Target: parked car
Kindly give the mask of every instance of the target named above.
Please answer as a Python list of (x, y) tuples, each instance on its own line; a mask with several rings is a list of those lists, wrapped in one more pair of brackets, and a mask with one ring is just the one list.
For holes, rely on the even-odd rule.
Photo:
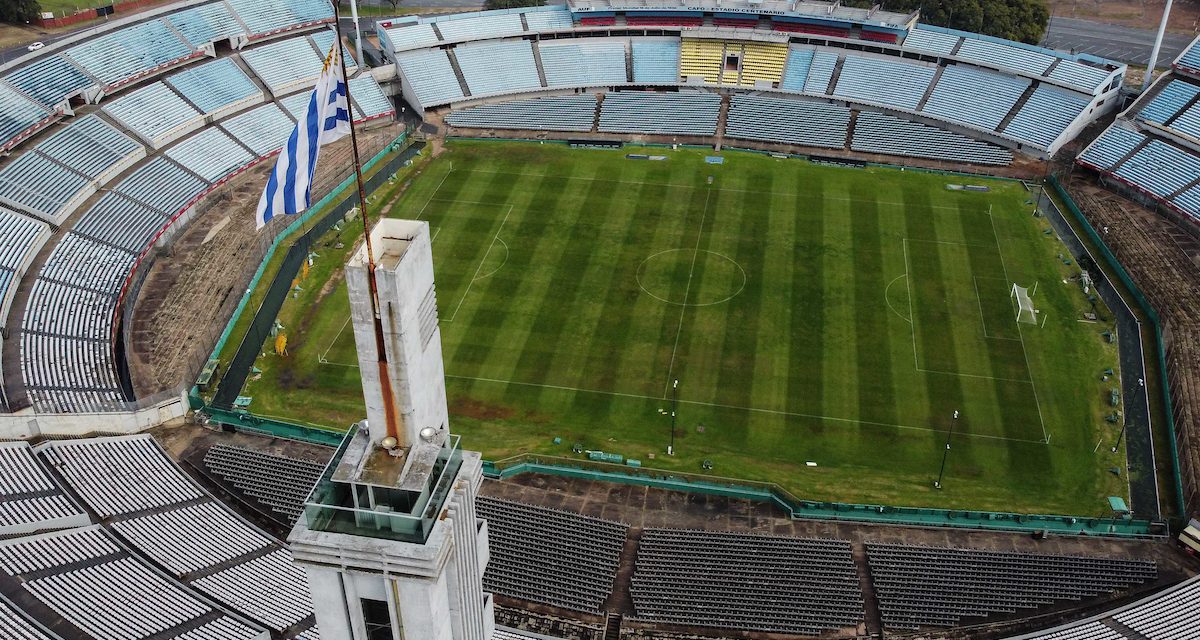
[(28, 45), (27, 50), (30, 51), (36, 51), (44, 47), (46, 45), (42, 42), (38, 41)]

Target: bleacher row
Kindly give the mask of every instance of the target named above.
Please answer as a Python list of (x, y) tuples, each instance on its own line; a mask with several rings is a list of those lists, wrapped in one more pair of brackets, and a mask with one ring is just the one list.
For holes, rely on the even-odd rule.
[[(105, 525), (103, 535), (114, 535), (183, 586), (197, 592), (274, 633), (290, 638), (313, 625), (312, 607), (304, 572), (292, 564), (290, 552), (198, 488), (166, 455), (150, 436), (124, 436), (111, 438), (53, 441), (39, 447), (39, 457), (63, 480), (68, 488)], [(120, 603), (100, 601), (97, 605), (120, 610)], [(88, 557), (111, 555), (111, 550)]]
[(951, 627), (973, 621), (978, 622), (994, 614), (1010, 614), (1068, 600), (1078, 601), (1116, 592), (1153, 580), (1157, 577), (1156, 565), (1150, 561), (1079, 557), (899, 545), (867, 542), (867, 552), (872, 581), (879, 603), (884, 626), (897, 629), (931, 626)]
[(295, 522), (302, 511), (304, 501), (319, 479), (324, 465), (313, 462), (272, 455), (253, 450), (218, 444), (211, 447), (206, 453), (203, 461), (206, 468), (232, 486), (243, 495), (268, 508), (289, 525)]
[(569, 30), (574, 26), (571, 14), (564, 5), (551, 5), (506, 11), (474, 12), (452, 14), (442, 16), (402, 18), (381, 22), (378, 27), (381, 40), (394, 51), (403, 51), (433, 46), (439, 43), (485, 39), (559, 30)]
[(626, 525), (567, 512), (481, 496), (476, 499), (476, 515), (487, 520), (490, 546), (490, 560), (483, 578), (484, 590), (582, 612), (599, 613), (613, 588), (619, 560), (626, 536)]
[[(260, 105), (269, 98), (233, 56), (195, 65), (102, 103), (102, 113), (78, 118), (0, 168), (0, 205), (61, 226), (80, 206), (119, 175), (129, 172), (119, 183), (110, 185), (54, 248), (30, 288), (21, 338), (21, 364), (29, 400), (36, 410), (51, 412), (89, 412), (121, 410), (126, 402), (116, 375), (112, 350), (113, 313), (127, 274), (150, 242), (190, 204), (235, 173), (278, 150), (290, 134), (299, 111), (308, 105), (309, 86), (321, 69), (321, 47), (332, 47), (333, 32), (326, 30), (242, 50), (241, 57), (272, 93), (298, 87), (299, 92)], [(363, 74), (350, 80), (354, 115), (358, 121), (394, 114), (394, 107), (371, 75)], [(31, 233), (17, 217), (0, 215), (1, 230), (11, 228), (12, 238), (25, 243), (25, 254), (31, 256), (44, 242), (43, 234)], [(0, 263), (0, 294), (18, 271)], [(1, 310), (6, 318), (11, 296), (4, 296)], [(74, 326), (62, 327), (57, 318), (71, 318)], [(146, 162), (147, 148), (162, 152)]]
[[(727, 138), (813, 147), (839, 149), (845, 148), (851, 120), (851, 109), (839, 104), (766, 95), (735, 94), (732, 98), (724, 133)], [(851, 139), (851, 150), (973, 164), (1006, 165), (1012, 161), (1012, 153), (1001, 147), (936, 127), (877, 112), (860, 111)], [(717, 94), (689, 92), (669, 93), (624, 91), (607, 93), (600, 105), (598, 132), (714, 136), (720, 104)], [(448, 113), (446, 123), (456, 127), (586, 132), (593, 129), (597, 100), (591, 93), (521, 99), (464, 108)]]
[[(1075, 91), (1024, 76), (953, 62), (943, 66), (901, 58), (824, 50), (809, 46), (688, 38), (679, 39), (649, 38), (644, 42), (637, 37), (564, 39), (535, 42), (524, 40), (486, 40), (463, 43), (451, 48), (414, 49), (394, 53), (399, 69), (423, 109), (472, 99), (566, 88), (615, 87), (626, 85), (673, 85), (701, 83), (800, 93), (917, 114), (1000, 137), (1038, 149), (1058, 149), (1064, 135), (1076, 121), (1089, 115), (1092, 94)], [(724, 63), (731, 55), (742, 61), (736, 70), (725, 70)], [(461, 70), (463, 83), (455, 74), (455, 65)]]
[(255, 38), (332, 21), (332, 6), (325, 0), (225, 0), (192, 7), (112, 30), (54, 52), (43, 53), (0, 78), (0, 111), (5, 117), (0, 120), (0, 151), (10, 148), (34, 130), (61, 116), (63, 102), (92, 88), (101, 93), (109, 93), (116, 88), (201, 56), (206, 46), (216, 41), (238, 39), (247, 42)]

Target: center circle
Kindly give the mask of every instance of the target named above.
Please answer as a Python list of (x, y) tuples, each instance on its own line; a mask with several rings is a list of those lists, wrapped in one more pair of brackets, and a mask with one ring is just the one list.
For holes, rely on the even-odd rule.
[(638, 267), (636, 275), (638, 285), (644, 293), (659, 301), (676, 306), (709, 306), (726, 302), (741, 293), (747, 282), (747, 276), (743, 268), (733, 259), (715, 251), (686, 249), (670, 249), (653, 254), (644, 260)]

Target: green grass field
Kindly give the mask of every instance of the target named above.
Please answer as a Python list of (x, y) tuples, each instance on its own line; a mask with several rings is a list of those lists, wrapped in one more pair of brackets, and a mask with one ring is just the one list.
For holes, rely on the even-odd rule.
[[(528, 452), (569, 456), (574, 442), (640, 459), (648, 466), (699, 473), (701, 460), (712, 459), (715, 475), (777, 482), (804, 498), (910, 505), (1087, 514), (1103, 512), (1105, 495), (1127, 495), (1126, 481), (1107, 472), (1124, 458), (1108, 451), (1118, 431), (1103, 421), (1110, 382), (1101, 382), (1101, 371), (1116, 366), (1115, 350), (1099, 337), (1107, 325), (1078, 322), (1089, 305), (1059, 255), (1066, 251), (1031, 213), (1030, 195), (1020, 183), (970, 179), (991, 189), (987, 194), (946, 189), (969, 179), (885, 169), (845, 169), (745, 153), (726, 153), (724, 166), (704, 164), (701, 151), (664, 152), (668, 161), (634, 161), (615, 151), (574, 150), (558, 145), (455, 141), (394, 200), (388, 192), (374, 205), (391, 216), (426, 219), (431, 227), (453, 431), (491, 460)], [(246, 385), (256, 412), (340, 426), (362, 417), (361, 398), (346, 294), (339, 268), (362, 226), (349, 225), (324, 250), (279, 319), (288, 328), (289, 356), (260, 358), (261, 378)], [(1037, 289), (1038, 325), (1017, 324), (1010, 290), (1013, 283)], [(932, 490), (955, 410), (959, 411), (943, 491)], [(672, 386), (678, 380), (676, 456), (667, 457)]]

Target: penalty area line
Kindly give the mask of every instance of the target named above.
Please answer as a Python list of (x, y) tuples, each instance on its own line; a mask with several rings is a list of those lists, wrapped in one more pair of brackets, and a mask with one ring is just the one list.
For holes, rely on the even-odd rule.
[[(825, 421), (937, 433), (945, 433), (942, 429), (871, 421), (752, 407), (748, 407), (692, 400), (678, 399), (679, 404), (710, 407), (789, 417), (805, 418)], [(480, 377), (455, 375), (447, 373), (445, 378), (477, 382), (520, 386), (553, 390), (603, 395), (633, 399), (661, 402), (662, 398), (653, 396), (620, 392), (585, 389), (560, 385), (526, 382)], [(1026, 439), (984, 434), (960, 434), (972, 438), (1033, 444), (1047, 444), (1042, 440)]]

